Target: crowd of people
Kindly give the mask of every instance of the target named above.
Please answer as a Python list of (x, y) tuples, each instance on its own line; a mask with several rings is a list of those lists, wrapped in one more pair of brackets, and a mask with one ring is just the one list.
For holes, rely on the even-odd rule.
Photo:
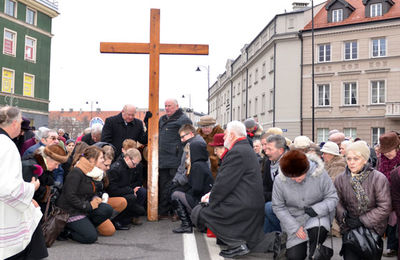
[[(178, 233), (192, 233), (194, 226), (199, 232), (213, 232), (222, 248), (220, 255), (226, 258), (242, 256), (252, 252), (274, 252), (275, 259), (311, 259), (322, 250), (322, 245), (329, 236), (341, 237), (343, 243), (339, 254), (345, 259), (380, 259), (382, 255), (395, 257), (399, 254), (398, 225), (400, 218), (400, 136), (394, 131), (380, 135), (379, 144), (370, 147), (364, 140), (349, 138), (336, 129), (329, 132), (329, 141), (318, 144), (313, 142), (306, 136), (299, 136), (292, 140), (287, 139), (280, 128), (274, 127), (265, 130), (252, 117), (243, 122), (231, 121), (224, 130), (210, 115), (202, 116), (196, 128), (173, 98), (164, 102), (166, 114), (159, 119), (159, 189), (158, 220), (181, 221), (171, 232)], [(94, 243), (99, 236), (111, 236), (118, 230), (129, 230), (132, 225), (142, 225), (140, 217), (146, 215), (147, 203), (147, 125), (153, 113), (147, 112), (143, 122), (135, 117), (136, 109), (135, 105), (125, 105), (120, 113), (106, 119), (104, 125), (94, 125), (75, 138), (71, 137), (62, 129), (57, 130), (40, 127), (33, 132), (27, 120), (16, 107), (0, 107), (0, 234), (0, 259), (41, 259), (49, 256), (40, 224), (48, 204), (57, 206), (69, 215), (64, 230), (57, 236), (60, 241), (69, 239), (86, 244)], [(360, 237), (369, 242), (369, 246), (360, 245)], [(384, 234), (387, 240), (387, 248), (382, 248)], [(355, 234), (359, 235), (358, 240), (354, 239)]]

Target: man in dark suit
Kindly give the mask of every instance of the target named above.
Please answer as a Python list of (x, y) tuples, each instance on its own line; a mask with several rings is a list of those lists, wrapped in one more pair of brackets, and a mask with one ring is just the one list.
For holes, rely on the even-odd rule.
[(263, 195), (262, 179), (260, 173), (260, 167), (256, 156), (246, 137), (246, 129), (243, 123), (236, 121), (228, 123), (224, 138), (224, 145), (228, 150), (224, 157), (214, 184), (209, 197), (209, 205), (205, 207), (201, 205), (195, 207), (192, 211), (192, 221), (197, 227), (201, 229), (205, 226), (211, 230), (217, 237), (221, 241), (227, 245), (227, 249), (221, 251), (220, 255), (226, 258), (231, 258), (248, 254), (251, 250), (255, 249), (257, 245), (263, 241), (264, 200)]
[[(112, 144), (116, 148), (115, 155), (116, 160), (121, 153), (122, 143), (124, 140), (129, 138), (142, 144), (147, 144), (148, 141), (147, 134), (144, 130), (143, 122), (140, 120), (135, 118), (136, 108), (134, 105), (125, 105), (122, 111), (117, 115), (107, 118), (103, 127), (101, 139), (102, 142), (106, 142)], [(151, 113), (147, 112), (144, 120), (147, 121), (147, 119), (151, 117)]]

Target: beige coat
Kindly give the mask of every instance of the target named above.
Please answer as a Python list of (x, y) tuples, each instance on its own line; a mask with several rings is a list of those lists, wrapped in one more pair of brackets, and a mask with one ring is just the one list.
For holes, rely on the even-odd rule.
[(341, 156), (334, 156), (331, 161), (327, 162), (325, 162), (325, 168), (332, 180), (333, 182), (337, 176), (345, 171), (346, 165), (345, 159)]
[(197, 129), (197, 133), (202, 136), (205, 141), (207, 144), (207, 148), (211, 165), (211, 171), (214, 178), (215, 179), (217, 175), (218, 169), (218, 163), (219, 159), (218, 158), (214, 153), (214, 147), (210, 146), (209, 144), (213, 142), (214, 135), (220, 133), (224, 133), (224, 130), (218, 125), (214, 127), (212, 131), (209, 135), (205, 135), (200, 128)]

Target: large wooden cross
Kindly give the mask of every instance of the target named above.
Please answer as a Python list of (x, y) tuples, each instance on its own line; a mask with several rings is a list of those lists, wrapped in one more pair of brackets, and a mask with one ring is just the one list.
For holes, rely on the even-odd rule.
[(199, 55), (208, 55), (208, 45), (186, 44), (160, 44), (160, 9), (151, 9), (150, 34), (150, 43), (120, 43), (100, 42), (100, 52), (105, 53), (145, 54), (150, 54), (149, 94), (149, 109), (154, 116), (149, 120), (148, 139), (148, 195), (148, 220), (153, 221), (158, 220), (158, 143), (159, 121), (159, 54), (176, 54)]

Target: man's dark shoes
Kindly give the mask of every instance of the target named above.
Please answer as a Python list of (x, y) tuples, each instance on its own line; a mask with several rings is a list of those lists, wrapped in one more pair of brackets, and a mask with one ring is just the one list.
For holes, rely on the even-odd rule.
[(176, 222), (180, 220), (177, 214), (173, 214), (171, 218), (172, 223), (173, 222)]
[(219, 255), (225, 258), (233, 258), (238, 256), (242, 256), (248, 254), (250, 251), (247, 246), (248, 245), (243, 244), (239, 246), (234, 248), (230, 248), (223, 250), (222, 249)]
[(130, 225), (124, 225), (120, 222), (117, 221), (113, 222), (113, 223), (116, 230), (128, 230), (130, 229)]
[(173, 230), (173, 233), (191, 233), (193, 232), (191, 224), (190, 226), (186, 226), (185, 224), (185, 226), (181, 225), (181, 226)]
[(141, 222), (139, 217), (133, 217), (132, 220), (132, 224), (138, 226), (143, 224), (143, 222)]

